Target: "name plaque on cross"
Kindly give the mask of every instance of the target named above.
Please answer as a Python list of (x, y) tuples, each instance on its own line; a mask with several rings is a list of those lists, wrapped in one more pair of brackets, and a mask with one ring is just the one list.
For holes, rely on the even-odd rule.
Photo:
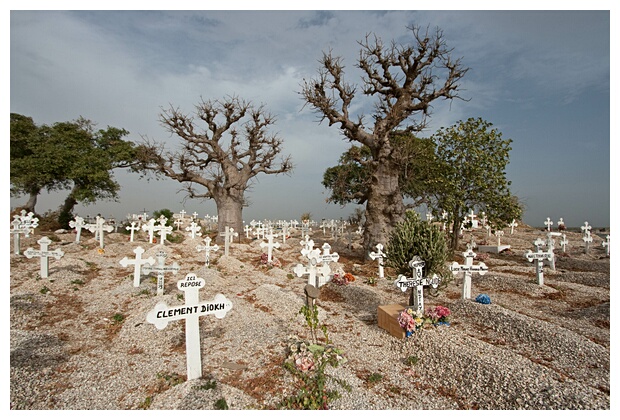
[(198, 277), (193, 273), (188, 273), (185, 278), (177, 282), (177, 288), (185, 293), (185, 305), (173, 307), (169, 307), (164, 301), (159, 303), (146, 316), (147, 322), (154, 324), (157, 329), (162, 330), (172, 321), (185, 319), (187, 371), (188, 380), (197, 379), (202, 376), (199, 321), (198, 317), (206, 315), (212, 315), (221, 320), (233, 307), (233, 303), (222, 294), (217, 294), (212, 301), (199, 301), (199, 291), (205, 284), (205, 280)]
[(29, 248), (24, 252), (24, 256), (28, 258), (36, 257), (40, 257), (40, 274), (41, 278), (47, 278), (49, 270), (49, 258), (52, 257), (58, 260), (65, 254), (62, 250), (58, 249), (54, 251), (49, 251), (48, 247), (52, 242), (48, 237), (44, 236), (37, 243), (41, 246), (40, 250), (34, 250), (33, 248)]
[(423, 294), (423, 286), (431, 286), (436, 289), (442, 279), (435, 274), (430, 277), (423, 277), (423, 269), (425, 266), (425, 262), (418, 256), (414, 256), (408, 265), (413, 271), (413, 277), (409, 278), (404, 275), (400, 274), (394, 283), (395, 286), (404, 292), (409, 288), (411, 292), (409, 304), (414, 307), (415, 310), (424, 311)]
[(553, 251), (549, 251), (545, 252), (540, 249), (546, 243), (539, 237), (534, 243), (537, 249), (533, 252), (529, 250), (523, 256), (528, 259), (529, 262), (536, 260), (536, 268), (537, 282), (540, 286), (544, 284), (544, 275), (543, 268), (544, 260), (551, 261), (554, 257)]

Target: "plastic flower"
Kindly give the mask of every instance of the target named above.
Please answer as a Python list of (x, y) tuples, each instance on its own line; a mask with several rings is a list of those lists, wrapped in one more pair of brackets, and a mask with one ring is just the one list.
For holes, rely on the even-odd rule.
[(485, 304), (489, 304), (491, 303), (491, 299), (490, 298), (487, 294), (479, 294), (475, 299), (476, 302), (478, 303)]
[(299, 370), (303, 372), (307, 371), (314, 370), (315, 366), (315, 364), (311, 354), (305, 353), (307, 354), (302, 354), (295, 358), (295, 365)]

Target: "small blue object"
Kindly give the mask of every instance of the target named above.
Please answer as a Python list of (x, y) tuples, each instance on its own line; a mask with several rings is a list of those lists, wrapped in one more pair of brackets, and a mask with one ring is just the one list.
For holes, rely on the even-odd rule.
[(438, 326), (442, 325), (449, 326), (450, 326), (450, 323), (445, 321), (440, 321), (436, 323), (433, 325)]
[(476, 302), (478, 303), (485, 304), (489, 304), (491, 303), (491, 299), (490, 298), (487, 294), (479, 294), (475, 299)]
[(411, 331), (406, 331), (406, 337), (409, 337), (413, 335), (413, 332)]

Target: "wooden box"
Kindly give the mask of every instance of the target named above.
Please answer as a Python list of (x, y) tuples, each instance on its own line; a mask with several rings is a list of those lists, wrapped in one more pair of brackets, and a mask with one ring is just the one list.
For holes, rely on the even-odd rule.
[(378, 326), (383, 329), (387, 331), (395, 337), (400, 338), (405, 338), (405, 330), (399, 325), (398, 321), (398, 317), (400, 312), (406, 308), (401, 305), (397, 304), (389, 304), (391, 305), (378, 306)]

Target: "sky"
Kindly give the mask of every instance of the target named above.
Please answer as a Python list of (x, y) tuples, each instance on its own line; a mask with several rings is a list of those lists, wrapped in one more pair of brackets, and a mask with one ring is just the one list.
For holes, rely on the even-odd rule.
[[(174, 107), (190, 114), (202, 99), (222, 99), (233, 94), (264, 107), (278, 118), (271, 131), (283, 140), (283, 155), (291, 155), (295, 168), (291, 175), (259, 175), (246, 195), (251, 205), (242, 213), (246, 223), (253, 219), (296, 219), (310, 211), (314, 220), (348, 218), (359, 205), (342, 206), (325, 202), (330, 193), (320, 184), (326, 167), (335, 166), (341, 154), (351, 145), (336, 128), (320, 120), (299, 94), (303, 80), (317, 76), (322, 53), (330, 51), (343, 59), (348, 83), (361, 84), (355, 62), (360, 50), (358, 42), (371, 32), (386, 42), (410, 43), (408, 25), (441, 29), (454, 58), (459, 57), (469, 70), (461, 82), (461, 93), (465, 100), (435, 102), (427, 129), (420, 135), (431, 136), (435, 131), (471, 117), (487, 120), (513, 144), (506, 176), (511, 182), (511, 191), (525, 205), (524, 223), (541, 227), (548, 216), (556, 223), (561, 217), (568, 227), (579, 227), (586, 221), (594, 227), (610, 227), (610, 172), (612, 123), (611, 72), (615, 69), (610, 41), (611, 11), (616, 6), (610, 1), (589, 1), (590, 10), (557, 10), (551, 1), (505, 3), (509, 10), (457, 10), (447, 1), (445, 10), (405, 10), (413, 3), (398, 3), (386, 10), (283, 10), (279, 4), (269, 10), (244, 10), (227, 1), (228, 10), (194, 10), (192, 3), (175, 2), (176, 11), (168, 9), (171, 3), (149, 3), (155, 10), (132, 10), (132, 2), (95, 4), (97, 10), (76, 10), (84, 5), (74, 2), (54, 2), (55, 10), (45, 10), (45, 3), (9, 1), (4, 17), (11, 22), (4, 45), (10, 55), (10, 70), (3, 64), (10, 95), (3, 95), (10, 112), (32, 117), (36, 125), (75, 120), (81, 116), (98, 123), (97, 128), (118, 127), (131, 132), (125, 139), (138, 143), (144, 138), (165, 142), (171, 151), (180, 143), (157, 121), (162, 110)], [(105, 218), (164, 209), (209, 215), (217, 214), (214, 201), (186, 200), (181, 184), (172, 180), (148, 181), (120, 169), (114, 176), (121, 186), (118, 202), (104, 201), (74, 209), (81, 216), (100, 214)], [(36, 212), (59, 208), (67, 192), (40, 196)], [(26, 197), (11, 198), (11, 208), (25, 203)]]

